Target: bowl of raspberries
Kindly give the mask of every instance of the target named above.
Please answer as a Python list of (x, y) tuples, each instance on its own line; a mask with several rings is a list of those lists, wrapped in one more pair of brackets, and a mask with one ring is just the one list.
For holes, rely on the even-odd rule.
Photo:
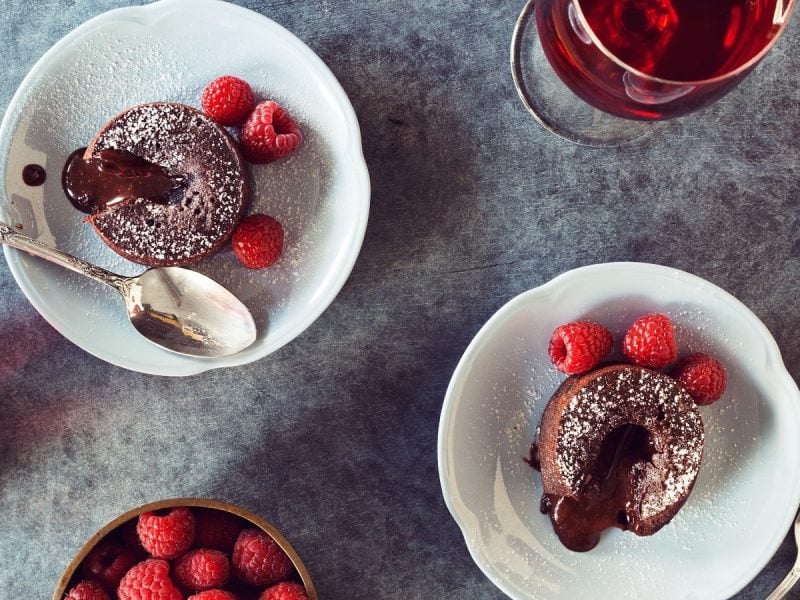
[(110, 522), (87, 541), (72, 561), (59, 581), (52, 600), (318, 600), (309, 574), (296, 551), (276, 528), (262, 518), (238, 506), (215, 500), (191, 498), (180, 498), (153, 502), (128, 511)]

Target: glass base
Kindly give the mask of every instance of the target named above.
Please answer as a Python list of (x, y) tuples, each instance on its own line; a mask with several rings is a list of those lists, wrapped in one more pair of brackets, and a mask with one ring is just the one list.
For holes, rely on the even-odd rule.
[(619, 146), (641, 138), (653, 128), (655, 123), (625, 119), (595, 109), (573, 93), (561, 80), (550, 65), (542, 49), (537, 30), (535, 16), (535, 0), (529, 0), (518, 18), (512, 38), (511, 49), (511, 68), (515, 86), (521, 99), (534, 118), (547, 130), (574, 143), (595, 147), (610, 147)]

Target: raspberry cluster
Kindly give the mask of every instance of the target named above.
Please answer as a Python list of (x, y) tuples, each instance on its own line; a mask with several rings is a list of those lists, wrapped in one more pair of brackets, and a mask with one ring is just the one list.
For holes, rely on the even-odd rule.
[(201, 97), (201, 104), (204, 112), (213, 120), (222, 126), (240, 127), (239, 138), (242, 153), (250, 163), (261, 164), (272, 162), (293, 153), (301, 144), (303, 137), (298, 125), (283, 107), (271, 100), (256, 103), (254, 94), (250, 85), (242, 79), (229, 75), (225, 75), (214, 80), (206, 86)]
[[(551, 360), (558, 370), (570, 375), (587, 372), (599, 364), (613, 350), (613, 338), (609, 329), (590, 321), (575, 321), (555, 328), (550, 340), (548, 350)], [(651, 313), (636, 319), (626, 332), (622, 344), (622, 351), (625, 357), (634, 364), (653, 369), (666, 369), (677, 362), (678, 354), (674, 326), (669, 317), (661, 313)], [(727, 387), (726, 371), (719, 361), (709, 355), (701, 353), (692, 353), (678, 362), (670, 372), (671, 376), (681, 384), (698, 405), (708, 405), (719, 399)]]
[[(301, 144), (303, 137), (298, 125), (283, 107), (270, 99), (257, 103), (251, 86), (245, 80), (229, 75), (217, 78), (207, 85), (202, 94), (201, 103), (204, 112), (219, 125), (239, 128), (239, 141), (242, 153), (246, 160), (255, 164), (269, 163), (292, 154)], [(274, 263), (283, 252), (284, 228), (274, 217), (261, 214), (252, 214), (241, 221), (232, 238), (232, 246), (235, 254), (242, 265), (251, 269), (262, 269)]]
[(307, 600), (305, 589), (297, 580), (297, 574), (290, 559), (271, 536), (233, 514), (218, 510), (202, 508), (174, 507), (168, 509), (143, 513), (135, 520), (122, 525), (97, 544), (82, 562), (75, 580), (66, 595), (64, 600), (241, 600), (252, 598), (260, 600)]

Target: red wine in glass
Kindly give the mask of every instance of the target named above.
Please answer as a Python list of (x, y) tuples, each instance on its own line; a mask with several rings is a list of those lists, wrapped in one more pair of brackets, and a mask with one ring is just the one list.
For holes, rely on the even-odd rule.
[(658, 120), (680, 116), (707, 106), (735, 87), (755, 66), (775, 41), (782, 30), (795, 0), (536, 0), (536, 25), (545, 55), (559, 76), (573, 92), (598, 109), (627, 119)]

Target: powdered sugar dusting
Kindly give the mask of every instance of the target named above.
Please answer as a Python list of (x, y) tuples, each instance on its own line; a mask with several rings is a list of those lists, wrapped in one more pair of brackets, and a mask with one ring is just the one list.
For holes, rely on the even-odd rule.
[(98, 136), (90, 150), (94, 155), (105, 149), (123, 149), (165, 168), (173, 175), (185, 180), (182, 188), (174, 193), (175, 198), (167, 204), (155, 203), (141, 198), (128, 203), (122, 203), (91, 217), (91, 221), (106, 240), (120, 252), (133, 260), (147, 264), (181, 264), (207, 254), (227, 239), (237, 224), (245, 203), (246, 173), (231, 140), (223, 130), (200, 112), (183, 104), (169, 103), (151, 103), (134, 107), (115, 117)]
[(562, 416), (558, 433), (556, 463), (564, 480), (576, 495), (586, 482), (586, 476), (604, 438), (616, 428), (628, 424), (640, 425), (651, 433), (656, 451), (660, 458), (646, 467), (642, 477), (654, 478), (651, 483), (664, 482), (662, 487), (648, 485), (641, 501), (641, 515), (646, 518), (658, 514), (684, 498), (691, 489), (699, 471), (703, 453), (704, 431), (702, 420), (691, 398), (668, 376), (644, 369), (628, 368), (604, 373), (576, 392)]

